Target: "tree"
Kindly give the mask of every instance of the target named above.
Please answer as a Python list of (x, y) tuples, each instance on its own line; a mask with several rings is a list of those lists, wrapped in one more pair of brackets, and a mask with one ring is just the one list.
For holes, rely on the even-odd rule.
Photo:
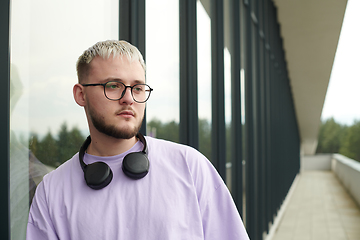
[(152, 119), (151, 121), (147, 123), (147, 126), (149, 130), (149, 135), (161, 139), (169, 140), (170, 141), (179, 142), (179, 124), (174, 121), (172, 121), (168, 123), (162, 123), (160, 120), (156, 119)]
[[(158, 119), (153, 119), (147, 123), (148, 130), (150, 135), (160, 139), (171, 140), (169, 141), (179, 142), (179, 124), (173, 121), (167, 123), (163, 123)], [(199, 150), (209, 159), (211, 159), (211, 124), (205, 119), (199, 119)]]
[(345, 134), (347, 127), (339, 124), (335, 122), (334, 118), (331, 118), (321, 123), (318, 139), (317, 153), (339, 153), (340, 145)]
[(59, 165), (61, 164), (71, 157), (71, 150), (70, 152), (71, 147), (70, 143), (71, 139), (68, 133), (66, 121), (61, 126), (58, 135), (58, 142), (59, 153), (58, 151), (59, 157)]
[(211, 124), (205, 119), (199, 119), (199, 151), (204, 155), (210, 160), (211, 160)]
[(341, 144), (340, 150), (339, 153), (344, 155), (355, 160), (360, 161), (360, 121), (355, 121), (355, 123), (347, 129), (346, 133)]
[(40, 161), (46, 165), (55, 167), (58, 166), (58, 160), (59, 162), (58, 156), (58, 147), (57, 142), (53, 137), (50, 131), (50, 129), (47, 134), (42, 140), (39, 144), (39, 150), (35, 155)]
[(78, 152), (81, 145), (85, 139), (77, 127), (74, 127), (69, 133), (66, 122), (61, 125), (58, 135), (57, 139), (53, 137), (49, 129), (49, 131), (41, 141), (36, 134), (32, 132), (29, 144), (30, 149), (37, 159), (48, 166), (57, 167), (61, 164), (69, 159), (77, 152)]
[(68, 133), (66, 121), (61, 126), (58, 135), (58, 140), (57, 144), (59, 149), (58, 154), (59, 163), (57, 164), (61, 164), (69, 159), (77, 152), (78, 152), (81, 145), (85, 139), (81, 134), (81, 133), (75, 126), (70, 133), (69, 131)]
[(39, 143), (39, 139), (36, 133), (31, 133), (30, 135), (29, 144), (29, 148), (34, 155), (37, 156), (38, 154)]

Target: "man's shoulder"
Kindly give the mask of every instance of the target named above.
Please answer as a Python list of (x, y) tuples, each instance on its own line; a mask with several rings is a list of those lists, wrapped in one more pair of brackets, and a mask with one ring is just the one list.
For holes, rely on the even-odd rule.
[(196, 149), (190, 146), (173, 142), (167, 140), (163, 140), (150, 137), (146, 137), (148, 145), (148, 153), (149, 159), (168, 166), (171, 167), (176, 167), (182, 164), (186, 165), (186, 168), (191, 171), (197, 171), (197, 169), (201, 171), (207, 172), (208, 170), (212, 171), (212, 165), (208, 159), (201, 153)]
[(184, 144), (177, 143), (172, 141), (146, 136), (146, 140), (148, 144), (149, 151), (151, 151), (151, 148), (157, 150), (155, 151), (160, 151), (172, 153), (183, 154), (187, 154), (199, 156), (203, 156), (202, 155), (199, 151), (192, 147)]
[(78, 153), (76, 153), (73, 157), (63, 163), (58, 167), (50, 172), (44, 176), (43, 181), (52, 181), (57, 182), (62, 180), (60, 179), (66, 178), (68, 177), (71, 170), (74, 170), (74, 164), (76, 164), (76, 160), (79, 164), (79, 168), (81, 168), (78, 159)]
[(169, 140), (162, 139), (149, 136), (145, 136), (147, 143), (151, 144), (152, 145), (159, 145), (176, 146), (181, 146), (183, 145)]

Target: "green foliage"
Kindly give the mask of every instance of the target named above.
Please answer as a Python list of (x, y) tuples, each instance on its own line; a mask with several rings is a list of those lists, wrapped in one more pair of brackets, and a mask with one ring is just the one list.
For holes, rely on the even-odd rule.
[(71, 158), (79, 149), (79, 148), (85, 139), (77, 128), (73, 128), (70, 132), (67, 130), (67, 126), (65, 122), (61, 127), (58, 136), (58, 144), (59, 148), (58, 152), (60, 161), (61, 164), (64, 160), (67, 160)]
[[(179, 142), (179, 124), (173, 121), (167, 123), (163, 123), (157, 119), (152, 119), (147, 125), (148, 135), (150, 135), (160, 139), (171, 140), (169, 141)], [(211, 159), (211, 124), (205, 119), (199, 119), (199, 150), (209, 159)]]
[(204, 155), (210, 160), (211, 160), (211, 124), (205, 119), (199, 119), (199, 151)]
[(157, 138), (171, 141), (175, 142), (179, 142), (179, 124), (174, 121), (172, 121), (168, 123), (162, 123), (160, 120), (156, 119), (152, 119), (151, 121), (147, 123), (148, 133), (148, 135), (153, 136)]
[(321, 124), (318, 139), (318, 143), (317, 152), (320, 153), (339, 153), (340, 146), (341, 142), (346, 130), (346, 126), (343, 126), (335, 122), (335, 121), (332, 117)]
[(59, 161), (58, 151), (59, 151), (58, 141), (55, 140), (52, 135), (49, 131), (45, 137), (44, 137), (40, 143), (38, 140), (38, 147), (37, 151), (32, 150), (35, 155), (40, 161), (46, 165), (52, 166), (55, 167)]
[(339, 153), (355, 160), (360, 161), (360, 121), (356, 121), (353, 125), (348, 128), (343, 139), (343, 141), (341, 145)]
[(57, 167), (64, 162), (71, 158), (79, 149), (81, 145), (85, 139), (82, 135), (78, 128), (74, 127), (71, 131), (68, 131), (67, 124), (64, 122), (61, 126), (59, 133), (57, 138), (54, 138), (49, 130), (45, 137), (41, 141), (37, 135), (38, 134), (33, 133), (30, 139), (29, 143), (29, 147), (33, 154), (43, 163), (49, 166)]
[(339, 153), (355, 160), (360, 161), (360, 121), (357, 121), (351, 126), (342, 125), (338, 123), (332, 118), (331, 118), (321, 123), (320, 132), (319, 130), (317, 153)]

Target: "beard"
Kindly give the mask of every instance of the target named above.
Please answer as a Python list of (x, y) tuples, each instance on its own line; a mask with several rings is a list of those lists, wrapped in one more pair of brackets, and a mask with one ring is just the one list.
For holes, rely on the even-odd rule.
[(140, 121), (138, 125), (136, 125), (131, 129), (132, 128), (127, 128), (125, 129), (119, 128), (114, 125), (107, 124), (105, 120), (97, 113), (91, 108), (89, 108), (89, 115), (92, 122), (95, 128), (100, 132), (111, 137), (118, 139), (130, 139), (138, 134), (142, 124), (143, 119)]

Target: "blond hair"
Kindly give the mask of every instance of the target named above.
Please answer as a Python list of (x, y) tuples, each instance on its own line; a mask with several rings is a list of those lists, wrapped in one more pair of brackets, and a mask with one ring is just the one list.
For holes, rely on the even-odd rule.
[(96, 56), (100, 56), (104, 59), (108, 59), (111, 55), (114, 57), (122, 56), (126, 56), (129, 61), (139, 61), (145, 72), (146, 68), (145, 63), (142, 55), (137, 48), (126, 41), (122, 40), (108, 40), (106, 41), (99, 42), (94, 45), (88, 49), (79, 57), (77, 62), (76, 67), (78, 78), (79, 83), (84, 81), (82, 80), (87, 77), (89, 72), (89, 64)]

